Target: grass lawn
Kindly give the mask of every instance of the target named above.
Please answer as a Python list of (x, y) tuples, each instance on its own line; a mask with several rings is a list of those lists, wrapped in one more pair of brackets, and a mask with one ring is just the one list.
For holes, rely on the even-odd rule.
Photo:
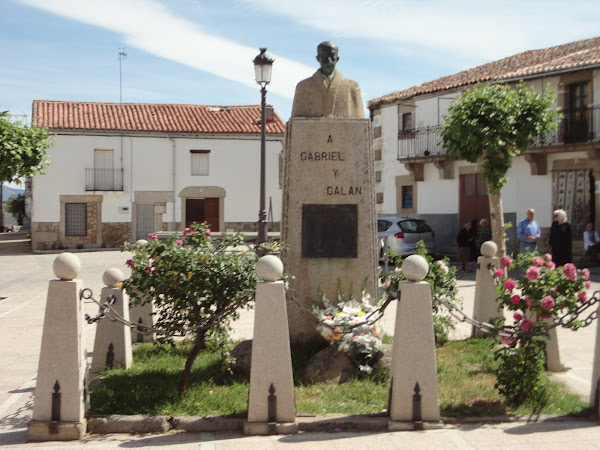
[[(113, 369), (100, 374), (100, 383), (91, 393), (91, 412), (105, 414), (159, 414), (212, 416), (217, 415), (246, 415), (249, 382), (224, 374), (222, 358), (208, 350), (200, 354), (195, 363), (185, 397), (178, 398), (177, 385), (185, 360), (185, 343), (178, 347), (156, 347), (151, 344), (139, 344), (134, 351), (134, 364), (131, 370)], [(463, 341), (453, 341), (437, 350), (439, 399), (442, 416), (451, 417), (541, 413), (587, 415), (591, 409), (575, 395), (570, 393), (561, 385), (550, 382), (551, 401), (540, 411), (534, 411), (531, 405), (523, 405), (516, 409), (508, 408), (495, 388), (493, 349), (496, 344), (495, 339), (471, 339)], [(387, 408), (389, 385), (387, 377), (381, 375), (378, 379), (356, 378), (342, 385), (317, 384), (306, 385), (296, 382), (295, 393), (298, 414), (320, 414), (329, 413), (362, 414), (380, 413)], [(307, 359), (306, 350), (294, 352), (294, 369), (301, 368)]]

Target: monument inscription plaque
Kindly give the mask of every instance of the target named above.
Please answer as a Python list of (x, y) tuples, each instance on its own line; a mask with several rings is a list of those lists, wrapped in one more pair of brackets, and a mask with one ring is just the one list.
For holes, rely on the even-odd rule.
[(302, 258), (357, 258), (358, 228), (358, 213), (356, 204), (342, 204), (338, 205), (318, 204), (303, 204), (302, 209)]

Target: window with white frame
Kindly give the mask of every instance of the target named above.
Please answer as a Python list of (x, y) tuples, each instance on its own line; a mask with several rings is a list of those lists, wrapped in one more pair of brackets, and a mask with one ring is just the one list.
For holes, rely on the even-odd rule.
[(195, 175), (204, 176), (209, 175), (209, 160), (210, 150), (190, 150), (191, 158), (191, 175)]
[(65, 236), (87, 236), (87, 207), (86, 203), (65, 203)]

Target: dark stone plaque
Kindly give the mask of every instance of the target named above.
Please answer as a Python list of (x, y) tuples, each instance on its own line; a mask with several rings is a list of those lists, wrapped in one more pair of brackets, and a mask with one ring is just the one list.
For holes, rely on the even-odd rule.
[(338, 204), (334, 205), (314, 204), (303, 204), (302, 209), (302, 258), (357, 258), (358, 222), (357, 204)]

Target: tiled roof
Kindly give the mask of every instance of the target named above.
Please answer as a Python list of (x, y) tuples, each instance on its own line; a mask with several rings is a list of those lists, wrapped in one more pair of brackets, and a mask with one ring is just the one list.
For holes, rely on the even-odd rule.
[[(180, 104), (121, 103), (33, 100), (33, 122), (36, 126), (56, 130), (116, 131), (120, 130), (141, 132), (190, 133), (210, 133), (255, 134), (260, 132), (261, 105), (231, 106), (215, 106)], [(270, 134), (277, 133), (284, 133), (285, 125), (275, 112), (273, 121), (268, 121), (266, 132)], [(120, 120), (121, 114), (122, 105), (122, 126)]]
[(579, 70), (600, 65), (600, 37), (570, 43), (548, 48), (528, 51), (511, 56), (452, 75), (444, 77), (383, 96), (369, 101), (368, 105), (370, 109), (419, 95), (427, 94), (472, 85), (477, 83), (545, 75), (559, 71)]

